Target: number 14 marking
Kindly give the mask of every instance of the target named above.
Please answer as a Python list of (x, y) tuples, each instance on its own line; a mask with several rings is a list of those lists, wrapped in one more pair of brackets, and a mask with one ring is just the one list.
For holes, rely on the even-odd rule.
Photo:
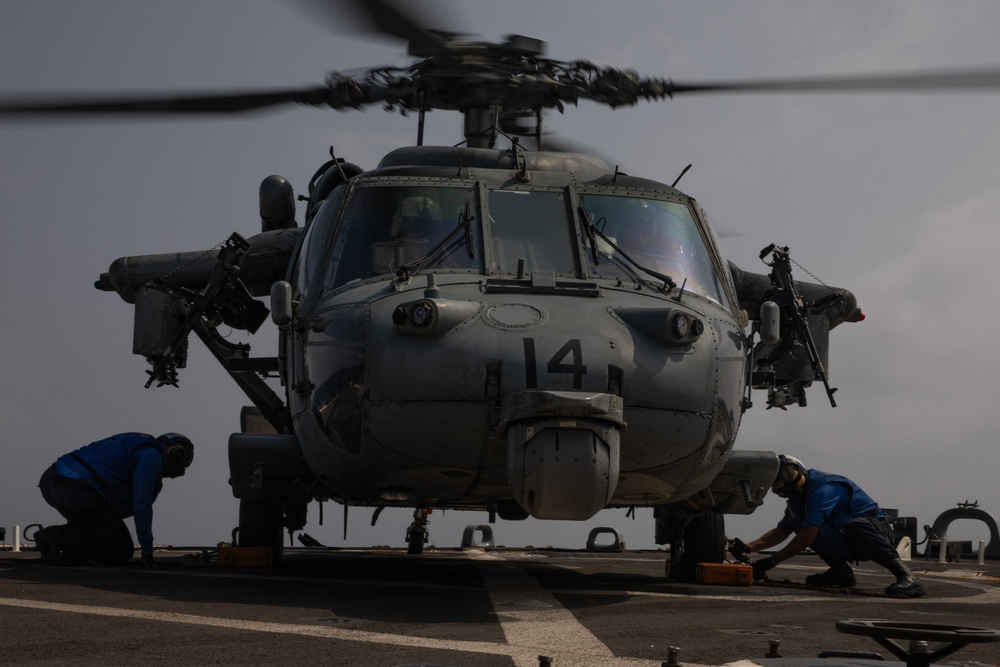
[[(546, 369), (548, 373), (567, 373), (573, 375), (573, 389), (579, 391), (582, 387), (582, 380), (588, 369), (582, 362), (582, 348), (580, 339), (570, 339), (557, 351), (547, 363)], [(537, 364), (535, 344), (535, 338), (525, 338), (523, 342), (525, 357), (526, 386), (530, 389), (537, 388)], [(572, 359), (570, 363), (565, 362), (568, 357)]]

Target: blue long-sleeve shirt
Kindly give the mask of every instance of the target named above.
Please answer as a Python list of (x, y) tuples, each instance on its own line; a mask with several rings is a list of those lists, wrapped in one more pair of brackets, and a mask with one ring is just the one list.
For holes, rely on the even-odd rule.
[(152, 532), (153, 504), (162, 487), (164, 460), (164, 446), (152, 436), (141, 433), (122, 433), (100, 440), (59, 458), (56, 464), (56, 473), (65, 476), (83, 479), (114, 506), (122, 518), (133, 516), (137, 539), (143, 554), (151, 554), (153, 550), (153, 536)]
[(153, 536), (152, 532), (153, 504), (162, 486), (164, 456), (153, 447), (144, 446), (136, 448), (132, 455), (134, 463), (132, 482), (132, 514), (138, 540), (142, 554), (151, 554), (153, 550)]
[(874, 500), (851, 480), (842, 476), (811, 469), (807, 473), (807, 480), (801, 497), (795, 497), (787, 499), (785, 514), (776, 528), (787, 535), (800, 532), (804, 528), (819, 528), (818, 533), (811, 546), (817, 553), (834, 558), (850, 558), (851, 550), (843, 531), (844, 526), (854, 518), (869, 516), (886, 516)]

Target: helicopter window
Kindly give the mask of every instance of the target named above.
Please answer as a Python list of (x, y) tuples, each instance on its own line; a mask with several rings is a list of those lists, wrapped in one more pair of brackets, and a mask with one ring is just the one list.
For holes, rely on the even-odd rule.
[(637, 277), (646, 278), (645, 274), (621, 255), (625, 254), (640, 266), (668, 276), (684, 289), (722, 302), (720, 283), (712, 264), (711, 257), (688, 207), (680, 203), (659, 200), (600, 195), (580, 195), (580, 204), (593, 225), (609, 239), (611, 244), (597, 235), (598, 264), (594, 263), (589, 239), (587, 257), (591, 274), (597, 276), (631, 278)]
[(465, 234), (454, 234), (444, 246), (431, 253), (459, 225), (465, 223), (466, 203), (475, 202), (473, 188), (378, 185), (357, 188), (348, 203), (338, 234), (341, 240), (335, 250), (331, 269), (334, 277), (330, 286), (336, 288), (353, 280), (394, 273), (402, 266), (426, 258), (420, 265), (421, 270), (438, 268), (479, 270), (478, 258), (469, 256)]
[(293, 283), (297, 288), (298, 293), (303, 294), (307, 293), (310, 284), (328, 252), (328, 236), (338, 212), (346, 190), (346, 185), (341, 185), (334, 190), (324, 201), (313, 221), (306, 230), (302, 246), (304, 250), (300, 253), (295, 269)]
[(525, 260), (525, 272), (539, 271), (561, 273), (576, 273), (574, 255), (565, 196), (563, 192), (504, 190), (492, 190), (489, 194), (489, 208), (493, 245), (493, 259), (496, 270), (503, 274), (517, 274), (518, 260)]

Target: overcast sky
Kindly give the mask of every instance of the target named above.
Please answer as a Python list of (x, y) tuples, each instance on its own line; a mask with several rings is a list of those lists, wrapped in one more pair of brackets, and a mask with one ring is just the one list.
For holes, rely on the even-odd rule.
[[(723, 240), (725, 255), (746, 270), (765, 272), (757, 253), (772, 241), (790, 246), (793, 259), (824, 283), (852, 289), (868, 319), (833, 331), (829, 367), (839, 406), (831, 409), (820, 387), (811, 389), (809, 407), (766, 411), (763, 392), (744, 418), (736, 447), (791, 452), (813, 467), (850, 475), (883, 505), (927, 524), (957, 502), (978, 499), (984, 509), (1000, 514), (996, 389), (1000, 378), (1000, 327), (995, 270), (1000, 228), (1000, 91), (979, 93), (694, 96), (612, 112), (586, 102), (546, 121), (563, 138), (591, 146), (627, 172), (670, 183), (689, 162), (694, 165), (679, 186), (700, 201), (717, 227), (739, 235)], [(129, 430), (186, 432), (197, 444), (195, 464), (186, 477), (168, 481), (154, 512), (157, 543), (210, 545), (229, 538), (238, 513), (227, 484), (226, 443), (246, 399), (195, 338), (178, 388), (144, 389), (146, 361), (132, 354), (132, 308), (113, 295), (94, 290), (93, 281), (119, 256), (210, 248), (237, 231), (247, 237), (259, 231), (257, 192), (262, 177), (285, 175), (300, 192), (334, 145), (338, 155), (369, 169), (390, 149), (414, 142), (417, 120), (374, 110), (346, 113), (297, 108), (282, 112), (211, 120), (0, 123), (0, 279), (5, 390), (0, 407), (0, 526), (57, 521), (36, 490), (37, 478), (58, 455), (109, 434)], [(504, 1), (452, 3), (462, 10), (441, 23), (495, 40), (514, 32), (548, 40), (550, 57), (632, 68), (643, 74), (686, 81), (1000, 66), (1000, 3), (985, 1), (697, 2)], [(320, 82), (327, 71), (407, 63), (404, 46), (329, 31), (284, 2), (260, 0), (142, 2), (33, 0), (0, 6), (0, 93), (97, 92), (285, 87)], [(631, 547), (653, 547), (651, 511), (639, 512), (636, 522), (615, 509), (585, 524), (501, 523), (494, 527), (498, 544), (583, 546), (591, 525), (615, 526)], [(345, 543), (341, 506), (327, 505), (322, 527), (313, 503), (307, 532), (327, 545), (403, 545), (408, 511), (386, 511), (373, 529), (370, 509), (353, 509)], [(464, 524), (485, 522), (486, 514), (450, 512), (431, 521), (432, 543), (457, 547)], [(773, 497), (753, 518), (730, 522), (729, 534), (753, 539), (777, 520), (783, 504)], [(459, 116), (431, 113), (428, 143), (452, 144), (462, 139)], [(260, 356), (273, 354), (274, 334), (234, 335)], [(986, 538), (979, 523), (954, 524), (950, 537)], [(797, 267), (795, 278), (813, 280)]]

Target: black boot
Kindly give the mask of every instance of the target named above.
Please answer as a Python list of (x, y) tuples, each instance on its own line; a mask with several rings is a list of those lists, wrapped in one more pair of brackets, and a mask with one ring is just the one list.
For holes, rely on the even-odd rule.
[(38, 529), (35, 533), (34, 540), (43, 562), (49, 565), (60, 566), (68, 565), (69, 561), (64, 552), (66, 540), (66, 525), (57, 525)]
[(827, 561), (830, 566), (830, 568), (824, 572), (807, 576), (805, 582), (810, 585), (817, 586), (835, 586), (849, 588), (856, 585), (856, 578), (852, 568), (846, 561), (836, 562)]
[(895, 583), (888, 586), (884, 592), (888, 595), (901, 595), (911, 598), (922, 596), (926, 594), (926, 589), (921, 580), (914, 575), (901, 559), (896, 558), (884, 566), (898, 579)]

